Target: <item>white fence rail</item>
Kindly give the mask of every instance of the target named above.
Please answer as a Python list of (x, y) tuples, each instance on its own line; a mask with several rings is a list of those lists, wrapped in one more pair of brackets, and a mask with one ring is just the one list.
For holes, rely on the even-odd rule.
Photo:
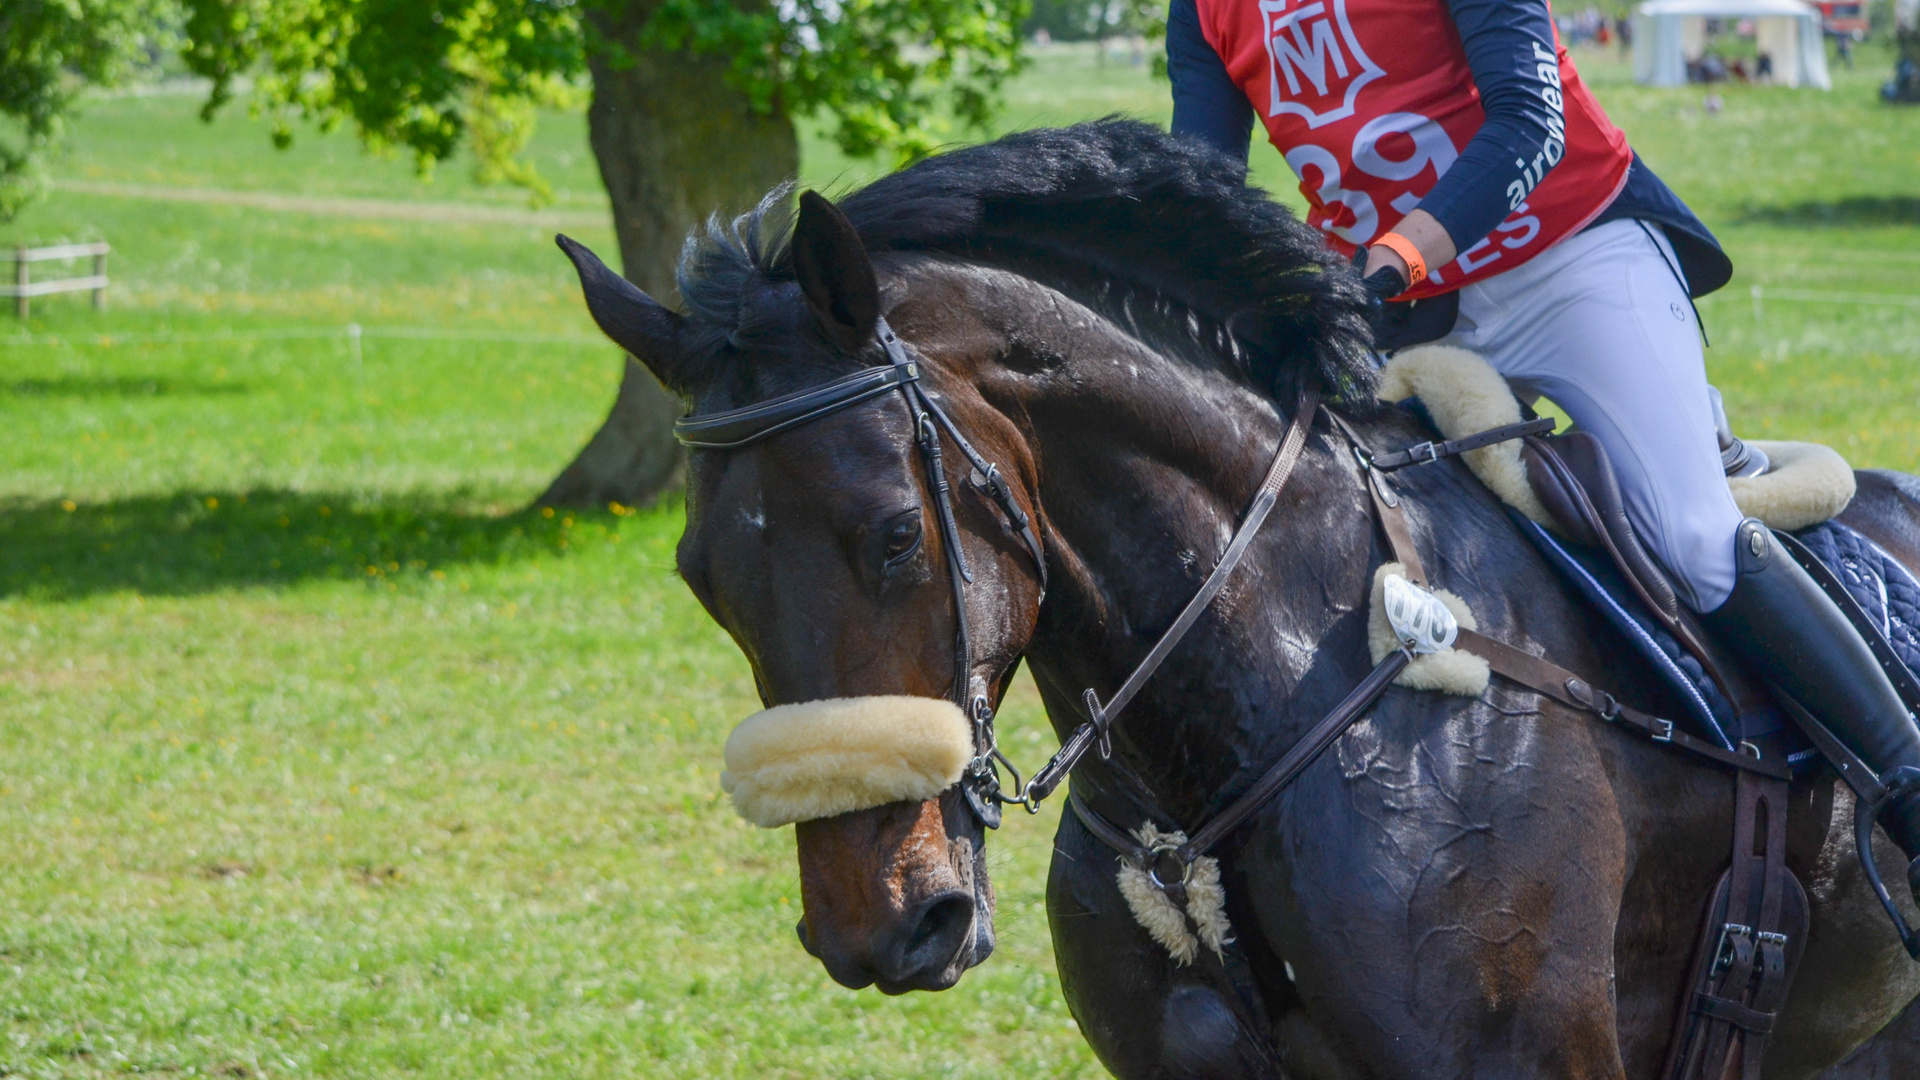
[[(64, 292), (92, 290), (94, 309), (104, 310), (106, 289), (109, 283), (106, 271), (106, 260), (111, 248), (106, 242), (59, 245), (38, 248), (16, 247), (11, 254), (16, 268), (11, 284), (0, 283), (0, 296), (13, 296), (16, 300), (15, 308), (17, 317), (24, 321), (29, 316), (30, 298)], [(38, 282), (31, 281), (30, 265), (35, 262), (77, 259), (91, 257), (93, 261), (93, 274), (84, 276), (46, 280)]]

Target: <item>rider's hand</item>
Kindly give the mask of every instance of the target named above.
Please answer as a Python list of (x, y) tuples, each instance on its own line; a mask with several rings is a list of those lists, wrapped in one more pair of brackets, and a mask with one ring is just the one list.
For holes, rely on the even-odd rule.
[[(1367, 295), (1366, 316), (1376, 341), (1386, 339), (1386, 302), (1407, 289), (1404, 273), (1390, 266), (1383, 266), (1364, 277), (1362, 283)], [(1354, 261), (1356, 268), (1362, 265), (1367, 258), (1367, 249), (1363, 248), (1355, 253)]]
[(1404, 271), (1391, 265), (1383, 265), (1366, 276), (1363, 280), (1371, 301), (1371, 306), (1376, 307), (1406, 291), (1408, 287), (1407, 278)]

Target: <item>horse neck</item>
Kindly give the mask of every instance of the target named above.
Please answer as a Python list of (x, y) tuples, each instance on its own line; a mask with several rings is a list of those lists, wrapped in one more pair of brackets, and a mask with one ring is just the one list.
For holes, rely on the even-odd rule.
[[(1030, 290), (1000, 310), (1001, 333), (1022, 352), (1008, 364), (1032, 372), (1010, 381), (1036, 463), (1053, 581), (1026, 657), (1062, 737), (1083, 718), (1079, 693), (1088, 686), (1109, 697), (1197, 590), (1224, 550), (1271, 463), (1289, 416), (1196, 342), (1154, 343), (1060, 294)], [(1342, 440), (1319, 416), (1295, 474), (1257, 543), (1210, 609), (1114, 726), (1115, 759), (1080, 770), (1083, 790), (1150, 791), (1163, 810), (1189, 822), (1241, 775), (1265, 767), (1302, 724), (1302, 702), (1342, 694), (1365, 672), (1364, 613), (1351, 605), (1366, 594), (1372, 552), (1367, 500)]]

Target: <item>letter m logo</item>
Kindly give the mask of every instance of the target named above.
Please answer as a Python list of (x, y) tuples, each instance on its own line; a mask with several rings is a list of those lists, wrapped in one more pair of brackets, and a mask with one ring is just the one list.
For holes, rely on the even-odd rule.
[(1351, 116), (1360, 87), (1385, 74), (1361, 49), (1348, 20), (1345, 0), (1259, 0), (1270, 67), (1270, 116), (1293, 114), (1303, 117), (1311, 128)]

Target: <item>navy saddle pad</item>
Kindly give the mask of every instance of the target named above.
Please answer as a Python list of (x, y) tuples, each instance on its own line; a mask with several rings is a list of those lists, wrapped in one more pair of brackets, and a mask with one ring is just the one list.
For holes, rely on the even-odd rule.
[[(1771, 708), (1742, 717), (1698, 662), (1655, 620), (1604, 551), (1567, 542), (1514, 511), (1509, 511), (1523, 532), (1576, 589), (1620, 632), (1662, 677), (1685, 706), (1686, 716), (1673, 718), (1688, 725), (1694, 734), (1733, 750), (1742, 739), (1777, 748), (1797, 768), (1819, 765), (1819, 756), (1779, 711)], [(1920, 671), (1920, 580), (1870, 539), (1836, 520), (1805, 528), (1794, 534), (1839, 580), (1908, 666)]]

